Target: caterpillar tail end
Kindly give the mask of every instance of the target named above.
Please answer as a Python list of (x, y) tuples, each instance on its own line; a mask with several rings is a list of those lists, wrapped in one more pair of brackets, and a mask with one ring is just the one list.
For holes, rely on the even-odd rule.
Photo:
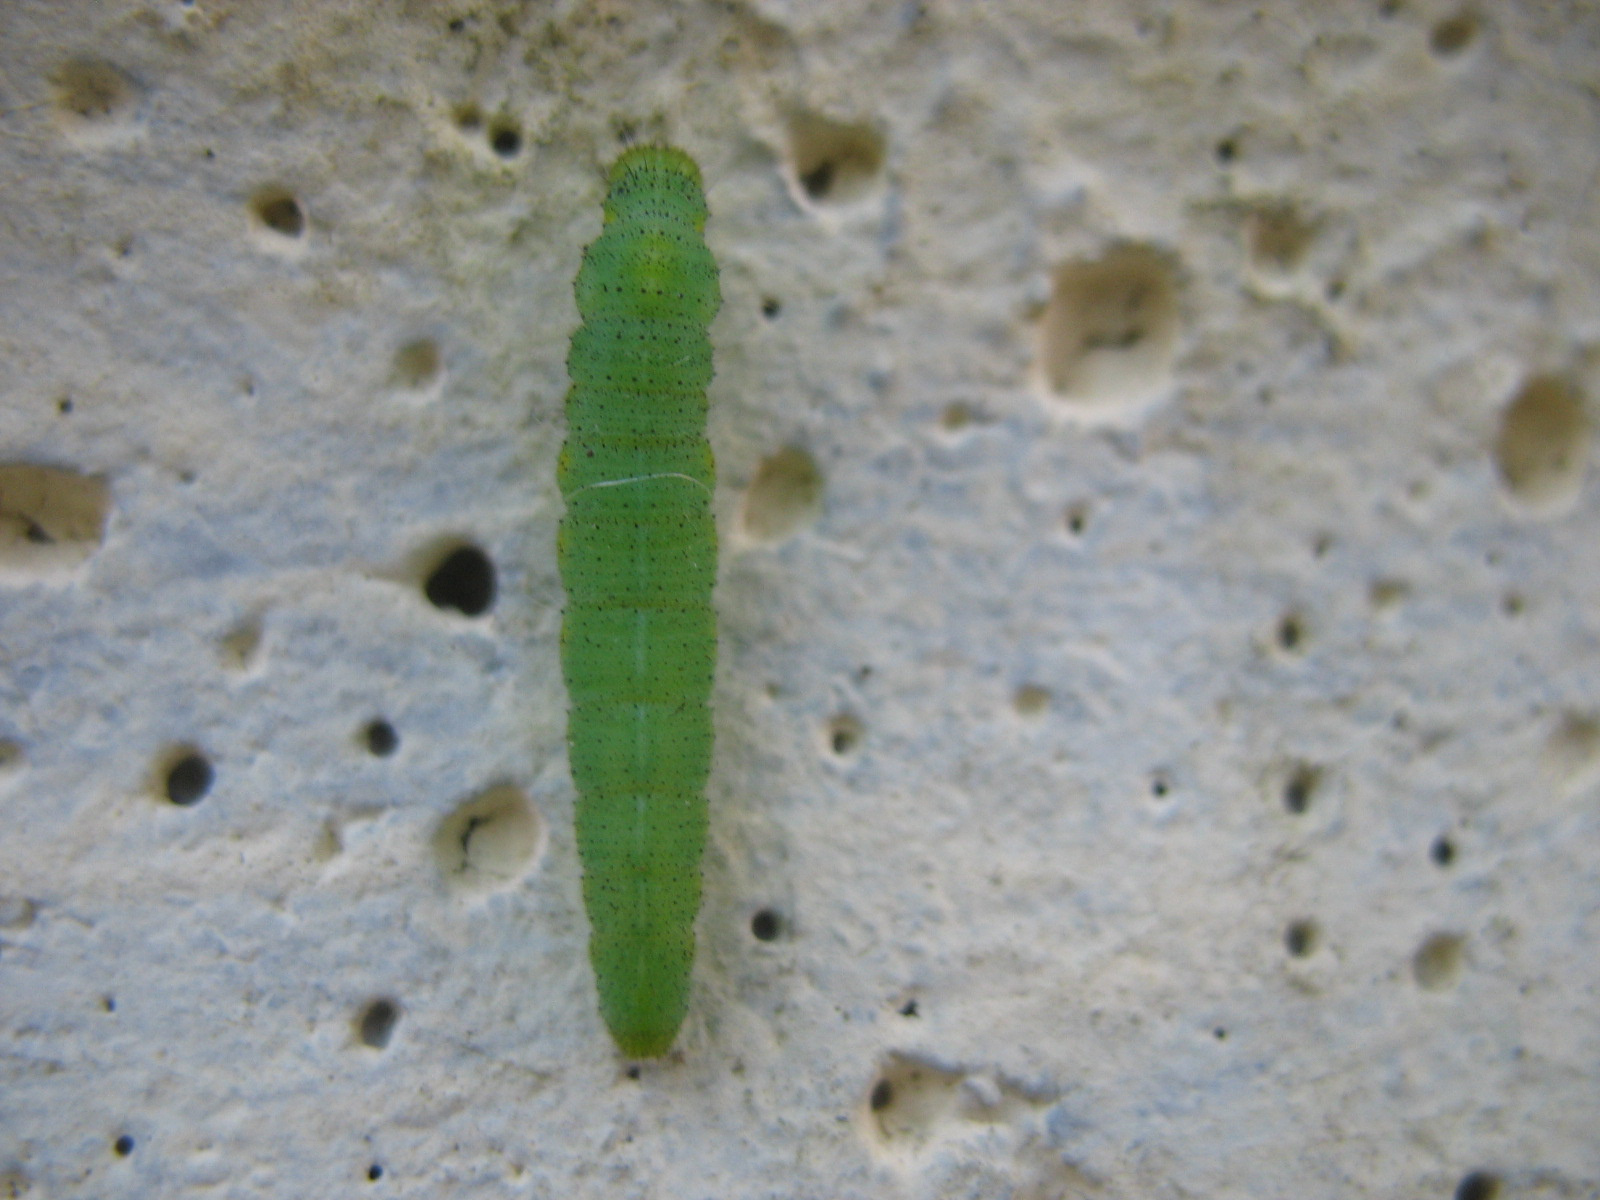
[(624, 1005), (608, 1004), (603, 1001), (601, 1007), (602, 1015), (617, 1047), (625, 1057), (632, 1059), (649, 1059), (664, 1056), (672, 1049), (683, 1021), (684, 1011), (648, 1011)]
[(688, 1010), (693, 943), (685, 939), (652, 939), (634, 940), (592, 936), (590, 952), (595, 974), (601, 1015), (619, 1050), (631, 1060), (661, 1057), (671, 1051)]
[(613, 1038), (623, 1056), (630, 1059), (649, 1059), (662, 1057), (670, 1051), (676, 1039), (677, 1026), (667, 1030), (635, 1031), (611, 1030)]

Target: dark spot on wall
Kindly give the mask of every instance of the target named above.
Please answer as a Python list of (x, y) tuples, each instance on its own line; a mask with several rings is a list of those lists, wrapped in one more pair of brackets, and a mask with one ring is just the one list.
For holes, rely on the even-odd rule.
[(1500, 1192), (1500, 1186), (1498, 1178), (1492, 1174), (1484, 1171), (1473, 1171), (1462, 1178), (1455, 1189), (1454, 1200), (1496, 1200)]
[(1443, 58), (1455, 57), (1468, 48), (1477, 37), (1479, 26), (1478, 18), (1470, 12), (1462, 12), (1438, 21), (1430, 30), (1429, 49), (1437, 56)]
[(767, 908), (760, 909), (752, 916), (750, 928), (753, 936), (759, 940), (769, 942), (775, 940), (781, 932), (781, 920), (778, 914), (774, 910)]
[(799, 177), (802, 186), (808, 196), (813, 200), (825, 200), (832, 187), (835, 169), (835, 165), (830, 161), (822, 161)]
[(453, 549), (429, 574), (423, 587), (427, 599), (438, 608), (454, 609), (471, 618), (487, 612), (495, 600), (495, 574), (493, 566), (485, 553), (475, 546), (467, 545)]
[(1285, 949), (1291, 957), (1300, 958), (1308, 957), (1315, 951), (1319, 938), (1319, 932), (1315, 922), (1308, 920), (1297, 920), (1287, 925), (1284, 936)]
[(399, 1009), (395, 1002), (386, 998), (380, 998), (370, 1003), (363, 1011), (358, 1021), (358, 1035), (362, 1045), (375, 1049), (383, 1049), (388, 1046), (399, 1019)]
[(415, 391), (426, 389), (438, 379), (442, 364), (442, 358), (438, 344), (433, 339), (424, 337), (407, 342), (396, 351), (391, 367), (390, 378), (394, 385), (402, 389)]
[(1276, 632), (1276, 640), (1280, 649), (1289, 654), (1294, 654), (1303, 650), (1307, 634), (1304, 618), (1299, 613), (1288, 613), (1280, 619)]
[(366, 725), (363, 731), (363, 739), (369, 752), (375, 756), (382, 757), (390, 756), (398, 749), (399, 737), (393, 726), (387, 720), (375, 719)]
[(170, 802), (176, 805), (186, 807), (195, 805), (208, 794), (214, 782), (215, 774), (213, 766), (203, 754), (197, 751), (188, 751), (177, 758), (167, 770), (165, 780), (165, 793)]
[(940, 416), (939, 423), (942, 430), (949, 435), (959, 433), (973, 424), (974, 416), (972, 408), (966, 403), (956, 401), (947, 405)]
[(491, 124), (488, 131), (489, 144), (494, 153), (500, 157), (509, 159), (516, 156), (522, 148), (522, 134), (517, 125), (507, 117), (497, 117)]
[(1017, 715), (1026, 718), (1034, 718), (1042, 715), (1050, 708), (1051, 694), (1045, 687), (1033, 684), (1024, 684), (1015, 690), (1012, 699), (1013, 708)]
[(848, 714), (839, 714), (829, 724), (827, 734), (827, 744), (833, 755), (840, 758), (850, 757), (857, 750), (864, 735), (864, 728), (856, 718)]
[(1282, 799), (1285, 810), (1291, 814), (1300, 815), (1308, 811), (1311, 805), (1313, 796), (1320, 781), (1320, 772), (1317, 768), (1306, 765), (1296, 767), (1284, 784)]
[(305, 233), (306, 219), (304, 211), (295, 196), (282, 188), (272, 187), (259, 191), (251, 200), (251, 210), (256, 219), (263, 227), (285, 238), (297, 239)]
[(1284, 274), (1292, 271), (1301, 265), (1314, 241), (1317, 231), (1316, 223), (1304, 216), (1293, 204), (1283, 203), (1259, 206), (1246, 218), (1245, 229), (1246, 246), (1251, 264), (1256, 270), (1274, 274)]
[(1446, 991), (1459, 981), (1463, 969), (1465, 942), (1462, 936), (1452, 933), (1435, 933), (1426, 938), (1413, 956), (1412, 963), (1413, 976), (1418, 986), (1427, 991)]

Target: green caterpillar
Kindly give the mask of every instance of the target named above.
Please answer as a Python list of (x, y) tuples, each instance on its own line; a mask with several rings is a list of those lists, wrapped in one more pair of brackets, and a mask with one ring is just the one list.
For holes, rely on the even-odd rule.
[(708, 814), (704, 791), (713, 743), (709, 701), (717, 645), (712, 593), (718, 552), (711, 503), (716, 473), (705, 427), (712, 354), (708, 328), (721, 303), (717, 267), (702, 235), (707, 213), (699, 169), (689, 155), (668, 147), (636, 147), (622, 154), (610, 172), (601, 236), (586, 248), (574, 286), (581, 320), (568, 355), (567, 434), (557, 470), (565, 505), (557, 552), (566, 595), (561, 651), (569, 702), (568, 759), (578, 795), (575, 824), (600, 1010), (619, 1048), (630, 1057), (654, 1057), (669, 1050), (687, 1009)]

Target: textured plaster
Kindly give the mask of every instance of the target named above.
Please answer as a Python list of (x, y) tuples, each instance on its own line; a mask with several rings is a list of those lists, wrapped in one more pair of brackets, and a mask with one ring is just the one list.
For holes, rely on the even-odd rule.
[[(1600, 1193), (1600, 504), (1589, 463), (1600, 368), (1600, 11), (1590, 2), (579, 3), (4, 0), (0, 30), (0, 1195), (288, 1197), (1593, 1197)], [(594, 1009), (563, 743), (554, 473), (578, 252), (597, 231), (604, 170), (626, 136), (682, 144), (705, 168), (724, 289), (711, 417), (723, 535), (712, 831), (693, 1008), (673, 1056), (636, 1067), (618, 1058)]]

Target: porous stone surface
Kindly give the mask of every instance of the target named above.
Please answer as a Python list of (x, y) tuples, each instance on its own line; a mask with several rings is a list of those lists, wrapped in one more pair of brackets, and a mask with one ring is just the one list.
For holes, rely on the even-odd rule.
[[(1600, 378), (1600, 12), (1592, 3), (802, 2), (544, 4), (465, 0), (5, 0), (0, 29), (0, 1195), (48, 1197), (1352, 1197), (1593, 1197), (1600, 1193), (1600, 503), (1588, 461)], [(717, 745), (693, 1006), (672, 1056), (624, 1062), (596, 1016), (565, 763), (554, 474), (579, 250), (597, 234), (605, 168), (629, 138), (681, 144), (704, 168), (723, 289), (709, 432), (721, 466)]]

